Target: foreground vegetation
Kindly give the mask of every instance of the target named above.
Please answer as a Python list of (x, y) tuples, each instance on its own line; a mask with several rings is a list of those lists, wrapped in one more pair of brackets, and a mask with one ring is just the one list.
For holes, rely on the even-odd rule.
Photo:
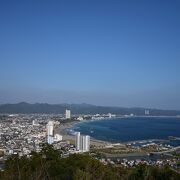
[(96, 180), (114, 180), (118, 179), (127, 180), (144, 180), (142, 179), (151, 180), (155, 179), (162, 180), (170, 180), (168, 179), (176, 180), (180, 180), (180, 175), (176, 172), (168, 168), (168, 167), (161, 169), (160, 168), (141, 165), (135, 168), (127, 168), (127, 169), (120, 167), (115, 167), (111, 165), (104, 165), (100, 162), (92, 157), (88, 155), (82, 155), (78, 154), (72, 155), (67, 158), (62, 158), (59, 152), (48, 145), (44, 145), (43, 150), (39, 153), (32, 153), (31, 157), (27, 158), (26, 156), (20, 158), (17, 156), (11, 156), (6, 162), (4, 171), (0, 172), (0, 179), (7, 180), (52, 180)]

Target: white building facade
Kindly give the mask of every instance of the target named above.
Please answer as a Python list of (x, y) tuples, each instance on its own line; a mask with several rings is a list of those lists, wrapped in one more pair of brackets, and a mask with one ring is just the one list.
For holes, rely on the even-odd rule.
[(47, 125), (47, 135), (49, 136), (53, 136), (54, 132), (53, 133), (54, 129), (54, 125), (53, 121), (49, 121)]
[(80, 132), (77, 132), (75, 136), (75, 142), (76, 150), (82, 152), (88, 152), (90, 149), (90, 136), (82, 136), (81, 137)]
[(66, 109), (65, 116), (66, 119), (70, 119), (71, 117), (71, 111)]
[(62, 141), (62, 135), (58, 134), (55, 134), (54, 137), (54, 141), (57, 142)]
[(79, 152), (80, 148), (80, 132), (77, 132), (75, 136), (75, 142), (76, 150), (78, 150)]
[(53, 144), (54, 142), (54, 137), (52, 136), (47, 136), (47, 140), (48, 144)]
[(53, 121), (49, 121), (47, 125), (47, 140), (48, 144), (52, 144), (54, 141), (54, 136), (53, 138), (54, 132), (54, 125)]

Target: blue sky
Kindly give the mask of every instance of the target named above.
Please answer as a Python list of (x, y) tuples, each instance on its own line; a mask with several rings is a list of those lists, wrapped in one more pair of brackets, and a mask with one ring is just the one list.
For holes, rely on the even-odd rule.
[(99, 105), (121, 106), (132, 107), (148, 107), (168, 109), (180, 109), (180, 10), (180, 0), (171, 0), (116, 0), (103, 1), (91, 0), (73, 1), (65, 0), (58, 1), (36, 0), (20, 1), (0, 0), (0, 104), (5, 103), (11, 103), (23, 101), (31, 102), (64, 103), (89, 103)]

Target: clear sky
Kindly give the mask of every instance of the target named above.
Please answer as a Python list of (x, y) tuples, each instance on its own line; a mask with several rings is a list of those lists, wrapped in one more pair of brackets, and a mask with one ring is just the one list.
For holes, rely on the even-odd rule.
[(71, 0), (0, 0), (0, 104), (5, 103), (12, 103), (24, 101), (33, 103), (36, 102), (59, 103), (89, 103), (99, 105), (103, 105), (133, 107), (148, 107), (168, 109), (180, 109), (180, 0), (174, 0), (86, 0)]

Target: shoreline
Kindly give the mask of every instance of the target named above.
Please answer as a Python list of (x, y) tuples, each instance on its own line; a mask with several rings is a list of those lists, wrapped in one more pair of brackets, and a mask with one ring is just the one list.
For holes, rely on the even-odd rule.
[[(171, 140), (169, 139), (145, 139), (141, 140), (127, 141), (122, 142), (118, 141), (116, 142), (101, 140), (97, 139), (93, 137), (90, 137), (91, 145), (92, 145), (100, 147), (104, 147), (106, 146), (120, 144), (124, 145), (133, 144), (140, 143), (138, 144), (145, 143), (149, 143), (157, 141), (160, 142), (167, 142)], [(55, 133), (61, 134), (63, 136), (63, 140), (68, 141), (69, 141), (74, 144), (75, 142), (75, 137), (74, 135), (69, 133), (68, 130), (68, 129), (72, 129), (73, 126), (77, 124), (86, 122), (90, 122), (91, 120), (84, 120), (86, 121), (74, 121), (66, 123), (62, 123), (57, 127), (55, 129)], [(179, 141), (180, 137), (174, 137), (178, 139)], [(92, 120), (93, 121), (100, 121), (98, 120)]]
[[(57, 127), (55, 129), (55, 133), (58, 133), (62, 135), (63, 136), (63, 140), (68, 141), (69, 141), (74, 144), (75, 140), (75, 136), (68, 133), (67, 130), (67, 129), (71, 129), (75, 124), (80, 123), (80, 122), (73, 121), (75, 122), (64, 123), (66, 124), (61, 124)], [(97, 147), (103, 147), (108, 145), (113, 144), (113, 143), (101, 140), (96, 139), (92, 137), (90, 137), (91, 145), (93, 145)]]

